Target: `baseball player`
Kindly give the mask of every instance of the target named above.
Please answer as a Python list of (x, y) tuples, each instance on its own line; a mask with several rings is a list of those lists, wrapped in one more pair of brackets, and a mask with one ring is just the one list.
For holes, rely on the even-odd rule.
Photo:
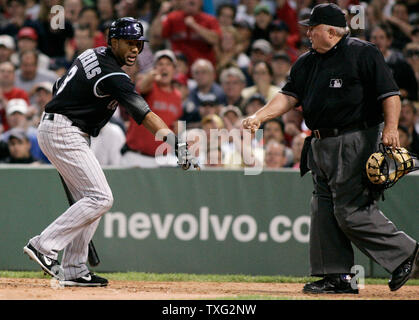
[[(109, 29), (108, 47), (100, 47), (87, 50), (77, 57), (65, 75), (54, 84), (53, 99), (47, 104), (38, 129), (38, 140), (42, 150), (61, 175), (76, 202), (54, 221), (39, 235), (32, 238), (24, 248), (24, 252), (42, 267), (44, 271), (60, 280), (60, 284), (66, 286), (106, 286), (109, 281), (89, 271), (86, 263), (88, 255), (88, 245), (98, 225), (101, 216), (111, 208), (113, 203), (113, 195), (100, 166), (89, 146), (91, 136), (95, 137), (112, 116), (118, 104), (123, 105), (138, 124), (142, 124), (157, 137), (169, 143), (174, 149), (180, 163), (188, 164), (186, 144), (179, 143), (176, 136), (157, 115), (152, 112), (143, 98), (135, 92), (135, 87), (127, 74), (120, 67), (124, 65), (134, 65), (144, 46), (145, 39), (142, 25), (137, 19), (126, 17), (114, 21)], [(61, 266), (57, 259), (58, 253), (64, 249)]]
[(306, 140), (300, 166), (303, 175), (310, 168), (312, 174), (314, 189), (311, 206), (310, 245), (310, 260), (311, 274), (323, 279), (306, 284), (302, 290), (306, 293), (358, 293), (356, 282), (351, 280), (354, 255), (351, 243), (355, 244), (361, 251), (391, 273), (389, 284), (390, 290), (395, 291), (404, 285), (414, 272), (419, 249), (417, 242), (390, 222), (377, 207), (376, 197), (366, 183), (365, 164), (371, 153), (375, 152), (381, 139), (386, 146), (399, 147), (397, 125), (400, 112), (400, 93), (380, 51), (372, 44), (349, 36), (344, 13), (337, 5), (328, 3), (315, 6), (309, 19), (299, 23), (309, 26), (307, 34), (312, 43), (312, 49), (300, 57), (291, 69), (288, 81), (279, 93), (261, 109), (242, 122), (245, 128), (255, 130), (264, 122), (281, 115), (296, 106), (302, 105), (304, 118), (308, 127), (313, 131), (312, 136)]

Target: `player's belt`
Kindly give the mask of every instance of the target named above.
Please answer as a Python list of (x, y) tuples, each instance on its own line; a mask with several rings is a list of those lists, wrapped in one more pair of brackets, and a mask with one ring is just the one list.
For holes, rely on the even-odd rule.
[(370, 123), (366, 121), (365, 121), (361, 123), (352, 124), (342, 128), (329, 128), (317, 129), (312, 131), (312, 136), (313, 136), (318, 139), (323, 139), (329, 137), (336, 137), (345, 133), (351, 132), (359, 130), (364, 130), (377, 125), (381, 122), (376, 122)]
[(54, 114), (52, 113), (45, 113), (42, 119), (43, 120), (49, 120), (53, 121), (54, 119)]

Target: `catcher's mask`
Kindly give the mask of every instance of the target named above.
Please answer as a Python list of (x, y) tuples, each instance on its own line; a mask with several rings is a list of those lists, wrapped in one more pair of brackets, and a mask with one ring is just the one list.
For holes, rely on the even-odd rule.
[(384, 189), (389, 188), (395, 184), (400, 178), (412, 171), (419, 170), (419, 163), (416, 155), (409, 152), (404, 148), (396, 148), (388, 147), (381, 143), (379, 144), (379, 150), (371, 155), (367, 161), (366, 166), (366, 171), (369, 181), (375, 185), (382, 187)]

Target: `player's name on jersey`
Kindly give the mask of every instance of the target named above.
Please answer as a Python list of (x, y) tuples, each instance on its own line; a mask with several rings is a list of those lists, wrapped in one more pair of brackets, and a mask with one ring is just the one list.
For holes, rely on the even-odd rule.
[(98, 58), (93, 49), (89, 49), (85, 51), (78, 57), (83, 67), (86, 74), (87, 79), (91, 79), (95, 76), (100, 74), (102, 71), (100, 67), (99, 66)]

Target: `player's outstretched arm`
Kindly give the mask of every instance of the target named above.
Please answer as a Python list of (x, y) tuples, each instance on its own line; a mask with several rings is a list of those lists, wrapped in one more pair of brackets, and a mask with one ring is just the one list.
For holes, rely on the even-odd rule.
[[(146, 128), (148, 130), (159, 139), (163, 140), (173, 147), (177, 158), (178, 158), (178, 162), (184, 170), (189, 168), (193, 162), (188, 152), (188, 147), (186, 142), (180, 142), (175, 134), (168, 127), (159, 116), (154, 113), (151, 110), (143, 119), (142, 123)], [(194, 164), (195, 168), (200, 166), (196, 163)]]
[(249, 117), (243, 120), (243, 125), (244, 129), (249, 129), (253, 132), (255, 132), (263, 122), (282, 115), (290, 110), (297, 104), (298, 100), (291, 96), (279, 92), (275, 97), (268, 102), (265, 106)]
[(148, 130), (159, 139), (162, 140), (168, 135), (171, 134), (169, 133), (174, 134), (168, 127), (164, 121), (157, 115), (153, 112), (151, 111), (147, 113), (147, 114), (143, 120), (142, 123), (146, 128)]

